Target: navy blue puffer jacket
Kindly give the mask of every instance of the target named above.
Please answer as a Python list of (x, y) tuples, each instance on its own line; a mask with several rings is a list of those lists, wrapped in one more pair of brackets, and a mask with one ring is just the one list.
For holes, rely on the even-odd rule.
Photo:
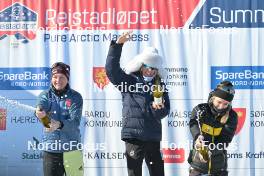
[(140, 85), (144, 88), (144, 85), (150, 85), (154, 83), (149, 84), (144, 81), (141, 74), (138, 72), (128, 75), (121, 69), (120, 64), (120, 58), (122, 50), (122, 44), (117, 44), (112, 40), (109, 50), (105, 66), (107, 75), (112, 84), (118, 87), (121, 92), (122, 96), (122, 102), (123, 106), (122, 113), (123, 120), (122, 118), (123, 125), (121, 135), (122, 140), (135, 139), (143, 141), (161, 141), (162, 132), (161, 127), (161, 119), (167, 116), (169, 112), (170, 108), (170, 103), (167, 91), (164, 93), (165, 107), (159, 110), (152, 109), (153, 96), (151, 91), (146, 92), (138, 86), (139, 87), (138, 91), (131, 91), (123, 90), (118, 86), (122, 85), (133, 86)]

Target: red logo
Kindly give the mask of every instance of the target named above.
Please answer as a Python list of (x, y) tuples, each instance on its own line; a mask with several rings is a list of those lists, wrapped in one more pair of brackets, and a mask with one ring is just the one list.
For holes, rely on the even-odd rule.
[(164, 163), (183, 163), (185, 160), (185, 152), (183, 148), (169, 149), (168, 147), (167, 149), (163, 149), (163, 157)]
[(6, 130), (6, 113), (7, 115), (6, 109), (0, 109), (0, 130)]
[(70, 108), (72, 103), (71, 99), (66, 99), (65, 102), (66, 107), (69, 108)]
[(238, 117), (238, 123), (237, 128), (235, 134), (238, 134), (241, 130), (243, 128), (246, 117), (246, 108), (233, 108), (233, 110), (237, 113)]
[(93, 70), (93, 79), (94, 81), (100, 89), (103, 89), (108, 83), (109, 85), (109, 80), (106, 74), (105, 68), (103, 67), (94, 67)]

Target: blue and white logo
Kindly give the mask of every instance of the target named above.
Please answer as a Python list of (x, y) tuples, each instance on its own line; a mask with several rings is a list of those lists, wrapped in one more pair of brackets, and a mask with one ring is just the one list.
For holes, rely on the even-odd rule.
[(14, 35), (16, 39), (22, 41), (22, 43), (27, 43), (29, 38), (31, 40), (35, 38), (36, 35), (35, 32), (37, 28), (37, 13), (31, 10), (25, 6), (19, 3), (14, 3), (13, 5), (8, 7), (0, 12), (0, 41), (9, 35)]
[(27, 67), (29, 68), (0, 68), (0, 90), (41, 90), (48, 89), (50, 85), (50, 79), (51, 77), (50, 68), (46, 67), (35, 67), (37, 68), (31, 67)]
[(264, 66), (219, 66), (214, 66), (212, 67), (211, 68), (211, 89), (215, 88), (217, 84), (224, 80), (228, 80), (232, 82), (235, 87), (235, 89), (264, 89)]

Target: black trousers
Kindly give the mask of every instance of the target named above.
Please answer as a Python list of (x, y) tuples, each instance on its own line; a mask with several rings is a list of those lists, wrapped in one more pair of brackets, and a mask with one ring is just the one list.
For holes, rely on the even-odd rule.
[(65, 170), (64, 171), (63, 158), (63, 153), (58, 153), (44, 152), (43, 155), (43, 166), (44, 176), (64, 176)]
[(164, 176), (164, 163), (161, 156), (160, 149), (160, 142), (145, 142), (137, 140), (128, 140), (125, 142), (126, 150), (127, 166), (128, 172), (128, 176), (142, 176), (142, 169), (143, 159), (145, 159), (149, 172), (150, 176)]

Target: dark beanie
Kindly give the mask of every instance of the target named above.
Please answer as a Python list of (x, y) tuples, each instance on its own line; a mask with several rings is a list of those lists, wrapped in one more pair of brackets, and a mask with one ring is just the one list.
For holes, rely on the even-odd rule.
[(223, 99), (229, 102), (231, 102), (232, 101), (234, 97), (235, 91), (231, 82), (229, 81), (222, 81), (221, 83), (217, 85), (218, 86), (214, 89), (215, 90), (211, 92), (212, 96), (215, 96)]
[(53, 64), (51, 69), (52, 75), (59, 73), (64, 74), (67, 78), (69, 81), (70, 73), (70, 66), (62, 62), (57, 62)]

